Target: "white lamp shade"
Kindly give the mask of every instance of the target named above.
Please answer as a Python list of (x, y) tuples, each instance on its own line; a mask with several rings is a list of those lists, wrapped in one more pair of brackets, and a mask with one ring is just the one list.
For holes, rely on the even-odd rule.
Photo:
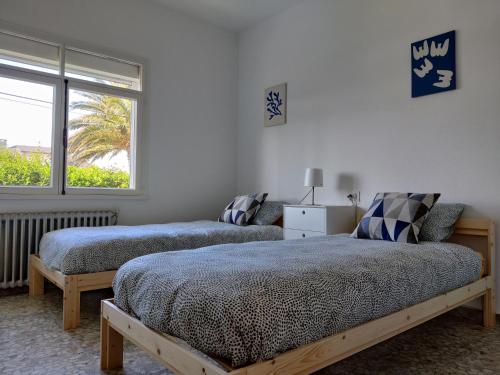
[(307, 168), (305, 172), (304, 186), (307, 187), (322, 187), (323, 185), (323, 170), (319, 168)]

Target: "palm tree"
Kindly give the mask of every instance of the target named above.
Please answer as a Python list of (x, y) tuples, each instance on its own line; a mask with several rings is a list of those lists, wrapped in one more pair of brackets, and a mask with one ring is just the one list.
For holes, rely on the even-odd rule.
[(71, 156), (71, 163), (77, 165), (95, 161), (106, 156), (115, 156), (121, 152), (125, 151), (130, 162), (130, 142), (132, 101), (128, 99), (86, 92), (77, 93), (85, 99), (73, 102), (69, 106), (70, 110), (78, 110), (83, 112), (82, 115), (69, 121), (69, 129), (74, 132), (69, 139), (69, 145), (68, 149)]

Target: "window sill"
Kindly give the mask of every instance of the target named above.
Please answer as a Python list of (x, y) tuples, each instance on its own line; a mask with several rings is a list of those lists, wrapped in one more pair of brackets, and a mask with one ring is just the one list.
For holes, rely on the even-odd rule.
[(65, 195), (53, 194), (20, 194), (0, 193), (0, 200), (58, 200), (62, 201), (93, 200), (148, 200), (149, 196), (143, 193), (131, 194), (84, 194), (69, 194)]

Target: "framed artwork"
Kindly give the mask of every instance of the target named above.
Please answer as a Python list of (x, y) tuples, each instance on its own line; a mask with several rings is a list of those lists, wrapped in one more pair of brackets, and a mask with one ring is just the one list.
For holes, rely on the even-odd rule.
[(281, 84), (270, 87), (265, 90), (265, 116), (264, 123), (265, 127), (280, 125), (286, 124), (287, 114), (287, 86), (286, 82)]
[(413, 98), (456, 89), (456, 66), (455, 31), (451, 31), (446, 33), (425, 39), (411, 44), (411, 68), (412, 96)]

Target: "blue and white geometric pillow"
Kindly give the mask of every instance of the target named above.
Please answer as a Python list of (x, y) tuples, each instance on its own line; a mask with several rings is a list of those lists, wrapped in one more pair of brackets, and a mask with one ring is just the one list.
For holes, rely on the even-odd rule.
[(248, 195), (238, 196), (225, 208), (219, 218), (219, 222), (222, 222), (234, 224), (242, 226), (248, 225), (255, 216), (269, 193), (254, 193)]
[(418, 243), (418, 236), (421, 228), (429, 212), (440, 196), (438, 193), (430, 194), (408, 193), (378, 193), (370, 207), (357, 226), (351, 237), (358, 238), (390, 241), (395, 242)]

